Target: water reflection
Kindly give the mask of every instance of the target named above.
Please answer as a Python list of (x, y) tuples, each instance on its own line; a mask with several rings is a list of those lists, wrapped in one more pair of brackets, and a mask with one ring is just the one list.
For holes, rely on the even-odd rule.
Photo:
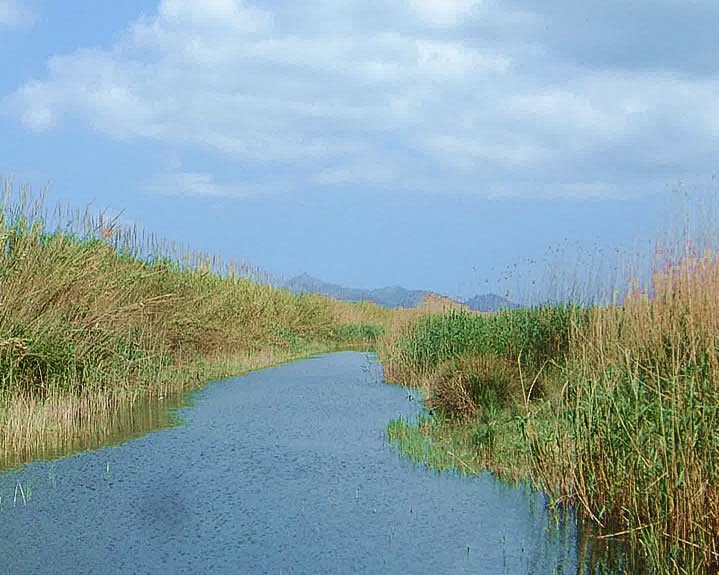
[[(437, 474), (402, 458), (383, 441), (384, 425), (395, 416), (414, 417), (420, 408), (401, 388), (384, 385), (367, 355), (341, 352), (213, 384), (193, 395), (193, 407), (180, 409), (184, 425), (164, 429), (118, 446), (82, 453), (53, 462), (37, 462), (0, 476), (0, 572), (224, 573), (380, 573), (603, 573), (583, 561), (589, 547), (571, 514), (556, 524), (549, 520), (542, 495), (508, 485), (486, 474), (472, 478), (449, 473)], [(172, 424), (171, 412), (163, 406), (160, 416), (141, 411), (127, 420), (129, 425)]]
[(160, 398), (153, 396), (114, 396), (109, 408), (103, 405), (103, 410), (88, 408), (78, 409), (78, 414), (82, 413), (82, 425), (75, 424), (70, 426), (71, 432), (48, 434), (42, 444), (32, 443), (23, 445), (23, 449), (7, 449), (0, 452), (0, 471), (10, 469), (31, 461), (42, 459), (53, 459), (75, 453), (119, 444), (157, 430), (175, 426), (178, 422), (176, 415), (177, 409), (187, 405), (188, 395), (181, 391), (169, 390)]

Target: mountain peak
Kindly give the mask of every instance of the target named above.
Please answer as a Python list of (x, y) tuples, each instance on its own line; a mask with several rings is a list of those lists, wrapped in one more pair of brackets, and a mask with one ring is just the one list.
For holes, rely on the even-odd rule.
[(501, 308), (518, 306), (506, 298), (493, 293), (477, 295), (462, 302), (455, 301), (448, 297), (429, 290), (410, 290), (397, 285), (374, 289), (353, 288), (325, 282), (305, 272), (285, 282), (284, 287), (296, 293), (315, 293), (340, 300), (353, 302), (366, 301), (373, 302), (384, 307), (420, 307), (428, 300), (433, 301), (452, 302), (452, 307), (459, 309), (465, 306), (474, 311), (494, 311)]

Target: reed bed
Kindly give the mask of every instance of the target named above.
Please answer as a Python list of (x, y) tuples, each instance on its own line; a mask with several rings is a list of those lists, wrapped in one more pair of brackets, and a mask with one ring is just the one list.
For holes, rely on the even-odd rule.
[(0, 463), (11, 464), (103, 441), (116, 434), (123, 411), (140, 402), (174, 395), (211, 379), (330, 349), (371, 346), (384, 328), (371, 322), (383, 319), (371, 306), (355, 307), (312, 295), (298, 295), (255, 281), (261, 276), (256, 269), (189, 252), (178, 253), (176, 248), (134, 228), (124, 228), (102, 215), (63, 209), (47, 210), (42, 199), (6, 184), (0, 197)]
[(454, 414), (475, 415), (480, 407), (494, 400), (511, 403), (518, 398), (524, 404), (532, 397), (550, 392), (551, 374), (566, 355), (571, 323), (582, 323), (586, 312), (570, 306), (557, 306), (528, 309), (507, 309), (491, 314), (452, 310), (448, 312), (422, 315), (397, 326), (379, 345), (389, 380), (408, 385), (424, 382), (422, 389), (430, 404)]
[(646, 290), (631, 289), (621, 304), (583, 308), (567, 306), (502, 311), (486, 317), (455, 312), (419, 318), (388, 335), (380, 347), (390, 379), (406, 384), (421, 383), (429, 407), (439, 415), (416, 424), (396, 421), (388, 431), (390, 438), (421, 460), (422, 440), (448, 453), (424, 458), (469, 471), (489, 469), (509, 478), (527, 480), (548, 493), (559, 508), (574, 505), (587, 522), (594, 524), (599, 540), (620, 540), (629, 547), (630, 572), (673, 573), (710, 573), (719, 570), (719, 286), (719, 258), (712, 252), (697, 254), (689, 250), (676, 259), (662, 261)]

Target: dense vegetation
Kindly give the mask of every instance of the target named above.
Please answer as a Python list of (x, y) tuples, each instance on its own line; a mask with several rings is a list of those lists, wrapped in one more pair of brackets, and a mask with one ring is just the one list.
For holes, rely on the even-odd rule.
[(624, 538), (640, 563), (630, 569), (674, 573), (704, 573), (719, 569), (719, 317), (719, 259), (712, 255), (686, 253), (675, 262), (663, 262), (647, 291), (632, 290), (622, 304), (582, 309), (565, 306), (506, 311), (493, 315), (449, 314), (421, 318), (392, 332), (381, 347), (390, 379), (421, 386), (436, 416), (413, 422), (394, 421), (389, 429), (389, 437), (412, 455), (439, 467), (453, 466), (470, 472), (488, 468), (506, 477), (529, 480), (552, 496), (558, 505), (573, 504), (597, 527), (602, 538)]
[(370, 305), (353, 306), (310, 295), (297, 295), (243, 278), (232, 265), (219, 272), (216, 260), (190, 253), (174, 259), (156, 248), (160, 243), (131, 229), (122, 229), (86, 214), (58, 220), (51, 226), (41, 204), (7, 189), (0, 214), (0, 455), (5, 465), (101, 441), (118, 430), (109, 429), (128, 405), (173, 393), (217, 376), (239, 372), (319, 351), (372, 345), (387, 312)]
[(152, 412), (141, 407), (214, 378), (327, 350), (378, 347), (389, 380), (422, 388), (431, 412), (418, 422), (394, 421), (388, 436), (414, 457), (439, 467), (453, 466), (472, 473), (487, 468), (507, 478), (528, 480), (551, 495), (558, 508), (573, 504), (605, 539), (624, 538), (643, 567), (654, 572), (701, 573), (719, 569), (719, 261), (715, 255), (686, 252), (656, 271), (648, 291), (632, 290), (620, 305), (585, 307), (566, 305), (506, 310), (491, 314), (471, 313), (440, 299), (428, 302), (424, 310), (387, 310), (371, 304), (347, 304), (312, 295), (297, 295), (252, 280), (241, 268), (199, 255), (171, 253), (153, 238), (86, 214), (48, 218), (41, 204), (6, 188), (0, 208), (0, 466), (107, 443), (122, 429), (150, 430), (158, 421), (134, 422)]

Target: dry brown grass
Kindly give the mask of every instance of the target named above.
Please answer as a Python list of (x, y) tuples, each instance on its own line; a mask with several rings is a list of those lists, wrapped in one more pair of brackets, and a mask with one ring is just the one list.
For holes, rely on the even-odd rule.
[(425, 295), (423, 303), (419, 308), (421, 310), (425, 313), (445, 313), (451, 311), (469, 311), (469, 308), (465, 305), (449, 297), (433, 293), (429, 293)]

